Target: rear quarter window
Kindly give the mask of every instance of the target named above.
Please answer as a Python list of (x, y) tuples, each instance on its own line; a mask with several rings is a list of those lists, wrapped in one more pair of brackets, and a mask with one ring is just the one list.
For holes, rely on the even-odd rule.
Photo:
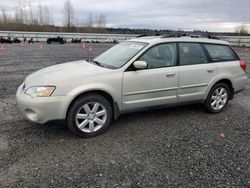
[(237, 58), (236, 56), (230, 47), (225, 45), (208, 44), (206, 44), (204, 45), (208, 52), (213, 62), (214, 61), (216, 62), (221, 61), (230, 61), (237, 60)]

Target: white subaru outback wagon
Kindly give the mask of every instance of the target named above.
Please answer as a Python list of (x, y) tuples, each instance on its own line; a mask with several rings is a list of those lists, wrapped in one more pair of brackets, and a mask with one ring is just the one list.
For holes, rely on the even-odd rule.
[(131, 111), (154, 107), (163, 107), (193, 103), (203, 103), (208, 112), (215, 113), (219, 113), (226, 107), (230, 99), (233, 99), (234, 94), (243, 90), (246, 85), (247, 80), (246, 69), (246, 62), (242, 61), (230, 46), (228, 42), (205, 38), (183, 37), (170, 37), (159, 36), (155, 37), (141, 37), (123, 42), (111, 48), (90, 62), (82, 60), (53, 66), (38, 71), (28, 76), (23, 83), (18, 89), (17, 94), (17, 102), (20, 110), (28, 120), (38, 123), (44, 123), (54, 120), (64, 120), (71, 131), (83, 137), (90, 137), (98, 135), (104, 132), (109, 126), (112, 120), (118, 118), (120, 114)]

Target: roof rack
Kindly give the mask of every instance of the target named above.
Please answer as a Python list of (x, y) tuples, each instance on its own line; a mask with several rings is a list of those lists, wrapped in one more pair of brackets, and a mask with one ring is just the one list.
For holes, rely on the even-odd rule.
[(188, 36), (185, 34), (173, 34), (171, 35), (164, 35), (160, 37), (162, 38), (174, 38)]
[(187, 34), (183, 33), (185, 34), (180, 34), (166, 35), (165, 35), (160, 38), (173, 38), (184, 37), (199, 38), (203, 38), (214, 39), (219, 40), (219, 38), (211, 35), (193, 35)]
[(141, 34), (143, 35), (136, 36), (136, 38), (146, 37), (150, 35)]
[(198, 35), (192, 34), (180, 33), (174, 34), (162, 35), (159, 33), (154, 34), (156, 35), (151, 35), (143, 34), (136, 37), (136, 38), (147, 37), (154, 37), (154, 36), (156, 37), (157, 36), (161, 38), (177, 38), (184, 37), (199, 38), (203, 38), (214, 39), (219, 40), (219, 38), (215, 36), (204, 34), (200, 34), (202, 35), (196, 34)]
[(136, 36), (136, 38), (147, 37), (157, 36), (161, 36), (161, 34), (159, 33), (155, 33), (157, 34), (151, 35), (144, 34)]

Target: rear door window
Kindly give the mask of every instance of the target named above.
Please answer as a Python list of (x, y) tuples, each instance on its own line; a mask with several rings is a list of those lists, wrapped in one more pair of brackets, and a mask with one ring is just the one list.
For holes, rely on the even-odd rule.
[(228, 61), (235, 60), (237, 59), (234, 54), (234, 53), (230, 47), (228, 46), (222, 45), (210, 44), (206, 44), (203, 46), (205, 46), (208, 52), (209, 53), (212, 60), (212, 61), (216, 62), (221, 61)]
[(196, 43), (181, 43), (179, 44), (180, 58), (180, 65), (190, 65), (203, 64), (208, 62), (206, 55), (202, 48), (200, 44)]

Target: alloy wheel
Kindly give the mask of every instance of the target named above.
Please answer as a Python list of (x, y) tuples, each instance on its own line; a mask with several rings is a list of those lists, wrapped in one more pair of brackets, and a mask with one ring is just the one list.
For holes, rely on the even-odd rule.
[(106, 121), (107, 117), (107, 111), (105, 107), (101, 104), (97, 102), (93, 102), (85, 104), (81, 107), (80, 107), (76, 115), (75, 120), (77, 127), (82, 131), (86, 133), (96, 132), (97, 131), (103, 127)]
[(228, 94), (227, 90), (223, 87), (218, 87), (220, 88), (216, 88), (213, 92), (211, 98), (211, 103), (210, 101), (211, 107), (215, 110), (219, 110), (223, 108), (226, 104), (228, 99)]

